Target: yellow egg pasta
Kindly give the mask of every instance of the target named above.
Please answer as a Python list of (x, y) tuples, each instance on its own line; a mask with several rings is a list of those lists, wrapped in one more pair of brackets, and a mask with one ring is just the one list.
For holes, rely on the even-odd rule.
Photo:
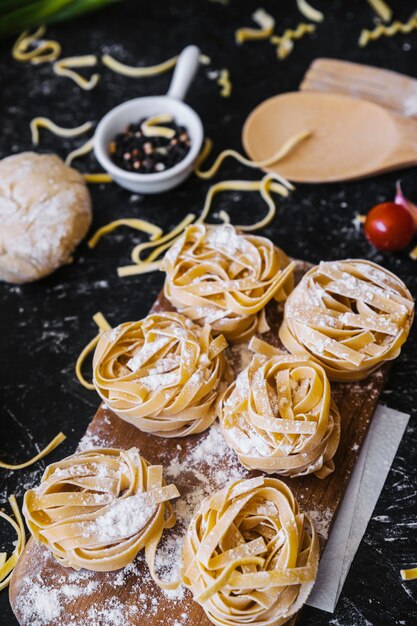
[(219, 397), (230, 380), (229, 368), (224, 352), (228, 342), (221, 335), (214, 339), (209, 326), (200, 327), (183, 315), (172, 312), (152, 313), (139, 322), (127, 322), (101, 335), (93, 358), (93, 382), (98, 393), (109, 408), (121, 418), (143, 431), (166, 437), (177, 437), (198, 433), (207, 429), (217, 417)]
[(186, 534), (183, 547), (182, 581), (191, 590), (195, 601), (199, 603), (212, 623), (219, 626), (236, 626), (249, 624), (279, 626), (287, 622), (305, 603), (316, 579), (319, 557), (319, 546), (316, 532), (309, 517), (301, 512), (291, 490), (281, 481), (275, 478), (259, 477), (234, 482), (204, 500), (192, 519)]
[(340, 415), (332, 399), (329, 381), (323, 367), (306, 358), (283, 353), (257, 338), (253, 337), (248, 347), (256, 353), (247, 367), (229, 387), (222, 399), (220, 410), (220, 420), (224, 437), (229, 446), (235, 450), (241, 463), (248, 469), (294, 477), (313, 473), (319, 478), (324, 478), (334, 471), (333, 457), (340, 441)]
[(196, 224), (187, 227), (183, 234), (168, 251), (163, 261), (162, 268), (166, 273), (164, 293), (168, 300), (181, 312), (194, 321), (200, 324), (210, 323), (214, 334), (222, 333), (227, 339), (235, 342), (247, 340), (257, 331), (262, 332), (268, 329), (262, 311), (271, 298), (282, 303), (293, 288), (293, 277), (294, 263), (290, 262), (287, 256), (269, 240), (259, 236), (239, 234), (232, 226), (227, 224), (219, 226)]
[(414, 313), (414, 303), (410, 293), (402, 281), (392, 273), (371, 261), (346, 259), (341, 261), (323, 262), (313, 268), (305, 275), (286, 301), (283, 321), (279, 333), (281, 341), (291, 353), (304, 355), (321, 364), (331, 380), (350, 381), (363, 379), (386, 361), (396, 358), (409, 333)]
[(83, 568), (94, 571), (111, 571), (120, 569), (128, 565), (143, 548), (152, 578), (163, 588), (175, 588), (179, 582), (165, 583), (157, 579), (155, 572), (155, 553), (164, 530), (175, 525), (176, 519), (169, 501), (180, 495), (174, 484), (167, 486), (163, 478), (163, 466), (152, 465), (142, 457), (135, 447), (127, 451), (107, 448), (98, 448), (75, 454), (49, 466), (45, 471), (39, 486), (26, 492), (24, 499), (23, 512), (28, 526), (35, 540), (45, 545), (62, 565), (76, 569)]

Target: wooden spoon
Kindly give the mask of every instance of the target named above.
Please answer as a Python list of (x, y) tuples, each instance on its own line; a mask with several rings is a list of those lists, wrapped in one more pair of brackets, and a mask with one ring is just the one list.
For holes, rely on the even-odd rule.
[(275, 96), (261, 103), (249, 116), (244, 125), (242, 139), (246, 151), (252, 160), (262, 161), (274, 154), (285, 142), (306, 130), (312, 131), (312, 136), (304, 140), (291, 151), (288, 156), (266, 168), (267, 171), (276, 172), (295, 182), (318, 183), (357, 179), (404, 167), (417, 165), (417, 122), (394, 113), (373, 103), (338, 94), (314, 92), (295, 92)]

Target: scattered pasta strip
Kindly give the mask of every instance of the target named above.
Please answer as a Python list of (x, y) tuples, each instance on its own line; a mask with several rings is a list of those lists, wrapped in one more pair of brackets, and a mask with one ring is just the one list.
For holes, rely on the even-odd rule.
[(229, 70), (225, 69), (220, 70), (220, 75), (217, 80), (217, 84), (221, 87), (220, 96), (223, 97), (230, 97), (232, 91), (232, 87)]
[(321, 263), (308, 271), (289, 296), (285, 304), (284, 319), (279, 330), (279, 336), (286, 349), (293, 354), (305, 355), (323, 366), (330, 380), (348, 382), (362, 380), (384, 363), (397, 357), (409, 333), (414, 313), (414, 301), (406, 286), (397, 276), (371, 261), (348, 259)]
[(81, 146), (68, 154), (65, 160), (65, 165), (70, 166), (74, 160), (80, 157), (84, 156), (92, 151), (94, 146), (94, 139), (90, 139)]
[(153, 272), (154, 271), (159, 271), (161, 267), (162, 260), (154, 262), (143, 261), (139, 264), (135, 264), (127, 266), (124, 266), (117, 268), (117, 273), (119, 277), (125, 277)]
[(131, 563), (143, 548), (152, 579), (163, 588), (174, 589), (179, 586), (179, 581), (165, 583), (157, 579), (155, 571), (155, 555), (164, 530), (173, 527), (177, 521), (169, 501), (179, 496), (178, 490), (174, 484), (166, 485), (162, 465), (152, 465), (141, 456), (137, 447), (126, 451), (115, 448), (98, 448), (75, 454), (49, 466), (43, 475), (39, 486), (26, 492), (24, 499), (23, 512), (34, 540), (46, 546), (61, 565), (78, 570), (82, 568), (92, 571), (112, 571), (121, 569)]
[(87, 132), (92, 128), (93, 124), (92, 122), (87, 122), (75, 128), (64, 128), (57, 125), (49, 119), (45, 117), (36, 117), (30, 122), (30, 126), (32, 138), (32, 142), (35, 146), (39, 144), (39, 128), (44, 128), (56, 135), (60, 137), (75, 137), (83, 134)]
[(396, 21), (388, 26), (380, 24), (372, 30), (363, 29), (359, 39), (359, 47), (365, 47), (370, 41), (374, 41), (383, 36), (391, 37), (399, 33), (407, 34), (416, 29), (417, 29), (417, 17), (414, 13), (407, 22), (403, 23)]
[(84, 377), (82, 373), (82, 368), (85, 361), (89, 354), (94, 350), (97, 345), (102, 333), (110, 329), (111, 327), (101, 312), (97, 312), (93, 317), (93, 320), (96, 324), (99, 330), (99, 332), (84, 348), (77, 359), (75, 370), (76, 376), (80, 383), (86, 388), (93, 391), (95, 388), (93, 383), (89, 383)]
[(409, 255), (411, 259), (416, 260), (417, 260), (417, 246), (411, 250), (410, 255)]
[(145, 67), (134, 67), (126, 65), (118, 61), (109, 55), (107, 54), (102, 56), (102, 63), (113, 71), (119, 74), (133, 78), (137, 78), (153, 76), (166, 72), (172, 69), (176, 64), (178, 56), (173, 57), (157, 65)]
[(26, 543), (26, 538), (24, 524), (15, 496), (11, 495), (9, 498), (9, 502), (13, 512), (15, 519), (0, 510), (0, 517), (9, 523), (13, 527), (17, 534), (17, 540), (15, 548), (8, 560), (6, 554), (2, 552), (2, 561), (0, 567), (0, 591), (8, 586), (14, 569), (22, 553)]
[(235, 481), (203, 500), (194, 515), (186, 532), (183, 545), (181, 576), (183, 582), (191, 591), (195, 601), (201, 605), (210, 621), (218, 625), (236, 626), (252, 624), (278, 626), (288, 623), (306, 601), (315, 581), (319, 559), (319, 542), (313, 523), (307, 515), (300, 511), (298, 503), (289, 487), (279, 479), (262, 477)]
[(93, 379), (96, 390), (101, 398), (116, 415), (144, 432), (166, 437), (182, 437), (202, 432), (211, 426), (217, 416), (218, 399), (233, 377), (224, 353), (227, 343), (223, 336), (214, 338), (209, 325), (202, 327), (193, 323), (186, 316), (172, 312), (153, 313), (138, 321), (124, 323), (101, 336), (93, 357)]
[(202, 65), (210, 65), (211, 61), (211, 59), (208, 55), (202, 54), (200, 54), (199, 60)]
[(294, 40), (299, 40), (307, 34), (315, 33), (316, 27), (314, 24), (299, 23), (295, 30), (291, 29), (285, 30), (282, 36), (271, 36), (270, 42), (277, 45), (277, 55), (280, 60), (282, 60), (290, 54), (294, 45)]
[(145, 120), (141, 125), (141, 129), (144, 136), (149, 137), (164, 137), (170, 139), (175, 136), (175, 130), (171, 128), (161, 126), (158, 124), (169, 123), (173, 121), (173, 116), (170, 114), (159, 114), (161, 115), (156, 115)]
[(400, 570), (401, 578), (404, 580), (412, 580), (417, 579), (417, 567), (414, 568), (408, 569), (403, 570), (405, 569)]
[(69, 57), (56, 61), (53, 66), (53, 69), (56, 75), (70, 78), (72, 80), (80, 87), (84, 90), (92, 90), (98, 83), (100, 79), (100, 74), (94, 74), (88, 79), (69, 68), (77, 68), (92, 67), (97, 65), (97, 57), (94, 55), (85, 55), (81, 56)]
[(114, 221), (98, 229), (94, 235), (90, 239), (87, 243), (88, 243), (89, 248), (94, 248), (102, 237), (107, 234), (114, 231), (116, 229), (121, 226), (126, 226), (139, 231), (149, 233), (151, 241), (159, 240), (163, 232), (160, 228), (151, 223), (141, 219), (133, 218), (123, 218)]
[(264, 237), (241, 234), (231, 225), (210, 225), (195, 222), (187, 228), (179, 240), (172, 246), (164, 257), (162, 267), (166, 274), (164, 295), (178, 311), (200, 325), (210, 324), (214, 335), (223, 334), (228, 341), (245, 341), (256, 332), (265, 330), (260, 313), (270, 300), (284, 301), (293, 287), (293, 275), (295, 264), (290, 261), (284, 252)]
[(259, 9), (253, 13), (252, 18), (259, 26), (261, 28), (257, 29), (244, 27), (237, 30), (235, 34), (236, 42), (240, 44), (246, 41), (267, 39), (272, 35), (276, 20), (263, 9)]
[[(51, 40), (40, 40), (46, 32), (46, 26), (40, 26), (37, 31), (31, 35), (28, 31), (23, 32), (19, 37), (15, 43), (12, 50), (12, 57), (16, 60), (22, 62), (30, 61), (33, 64), (38, 64), (46, 62), (55, 61), (60, 55), (61, 51), (61, 47), (58, 42)], [(31, 46), (35, 46), (32, 49), (28, 50)]]
[(196, 164), (195, 173), (198, 177), (206, 180), (211, 178), (215, 175), (226, 158), (232, 157), (244, 165), (254, 168), (265, 168), (283, 159), (296, 147), (304, 140), (312, 135), (312, 131), (303, 131), (295, 136), (290, 138), (276, 153), (267, 159), (260, 161), (253, 161), (243, 156), (235, 150), (229, 149), (225, 150), (218, 155), (213, 165), (207, 171), (202, 171), (200, 166), (206, 159), (212, 148), (212, 141), (207, 138), (203, 149)]
[(231, 223), (231, 219), (229, 214), (225, 211), (224, 210), (220, 210), (218, 216), (219, 214), (219, 218), (223, 221), (224, 224), (229, 224)]
[(301, 14), (306, 18), (312, 21), (319, 23), (323, 21), (324, 17), (323, 13), (313, 7), (305, 0), (297, 0), (297, 6)]
[(34, 457), (23, 463), (14, 465), (10, 464), (0, 461), (0, 468), (11, 470), (17, 470), (25, 468), (35, 463), (46, 456), (51, 452), (67, 438), (61, 431), (47, 446), (36, 455)]
[(385, 22), (389, 22), (392, 17), (392, 10), (384, 0), (367, 0), (368, 3), (379, 17)]
[(99, 184), (104, 183), (109, 183), (114, 182), (112, 178), (109, 174), (105, 173), (86, 173), (82, 175), (84, 179), (87, 183)]

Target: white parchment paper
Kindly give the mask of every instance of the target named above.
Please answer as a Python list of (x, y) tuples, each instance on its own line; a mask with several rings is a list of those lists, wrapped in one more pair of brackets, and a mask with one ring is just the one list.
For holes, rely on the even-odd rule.
[(346, 491), (321, 559), (316, 583), (307, 602), (308, 605), (330, 612), (334, 611), (346, 578), (354, 557), (381, 492), (407, 425), (410, 416), (381, 405), (378, 405)]

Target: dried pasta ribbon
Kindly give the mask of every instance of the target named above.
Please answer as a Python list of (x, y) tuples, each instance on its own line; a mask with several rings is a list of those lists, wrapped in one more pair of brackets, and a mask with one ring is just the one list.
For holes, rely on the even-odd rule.
[[(315, 22), (319, 23), (323, 21), (324, 17), (323, 13), (316, 9), (307, 2), (307, 0), (297, 0), (297, 6), (302, 15), (308, 19)], [(372, 0), (377, 1), (379, 0)]]
[(79, 147), (70, 152), (65, 159), (65, 163), (67, 166), (71, 166), (72, 162), (76, 159), (90, 153), (94, 147), (94, 138), (89, 140)]
[(23, 469), (30, 466), (40, 460), (46, 456), (50, 453), (66, 439), (66, 436), (61, 432), (57, 435), (56, 435), (50, 443), (36, 455), (27, 461), (20, 464), (10, 464), (0, 461), (0, 468), (11, 470), (16, 470)]
[(157, 240), (162, 236), (163, 230), (151, 223), (141, 219), (135, 218), (121, 218), (110, 223), (98, 229), (88, 242), (89, 248), (94, 248), (103, 236), (115, 230), (121, 226), (126, 226), (139, 231), (149, 234), (151, 241)]
[(316, 31), (316, 26), (312, 24), (301, 23), (297, 25), (296, 29), (286, 29), (282, 36), (272, 36), (270, 40), (272, 44), (277, 45), (277, 55), (280, 60), (282, 60), (288, 56), (292, 52), (294, 45), (294, 41), (303, 38), (305, 35), (310, 34)]
[(107, 54), (102, 56), (102, 63), (113, 71), (122, 75), (133, 78), (138, 78), (159, 75), (175, 67), (178, 57), (178, 56), (173, 57), (157, 65), (146, 67), (135, 67), (129, 66), (118, 61), (109, 55)]
[(114, 182), (112, 178), (109, 174), (105, 173), (87, 173), (83, 174), (83, 176), (84, 180), (88, 183), (99, 184), (105, 183), (109, 183)]
[(47, 546), (54, 556), (62, 565), (76, 569), (84, 568), (93, 571), (111, 571), (121, 569), (130, 563), (144, 547), (146, 560), (153, 579), (163, 588), (175, 588), (180, 582), (164, 583), (157, 579), (154, 566), (155, 550), (165, 529), (175, 526), (176, 519), (169, 501), (179, 496), (176, 486), (172, 484), (167, 486), (163, 478), (163, 466), (154, 466), (141, 456), (136, 447), (127, 451), (108, 448), (99, 448), (77, 453), (49, 466), (44, 473), (39, 486), (26, 492), (24, 499), (23, 512), (28, 526), (35, 540)]
[(359, 46), (364, 47), (371, 41), (377, 40), (383, 36), (388, 37), (392, 37), (399, 33), (408, 34), (417, 28), (417, 17), (414, 13), (405, 24), (398, 21), (393, 22), (389, 25), (379, 24), (372, 30), (362, 29), (359, 40)]
[(261, 311), (271, 299), (283, 302), (293, 287), (293, 275), (294, 265), (283, 252), (267, 239), (259, 236), (238, 234), (232, 225), (213, 226), (200, 223), (188, 226), (183, 234), (168, 251), (163, 260), (162, 268), (166, 273), (164, 293), (168, 300), (181, 312), (199, 324), (210, 324), (215, 335), (221, 333), (230, 341), (244, 341), (253, 335), (262, 325)]
[(143, 135), (147, 137), (164, 137), (170, 139), (175, 136), (175, 130), (171, 128), (162, 126), (159, 124), (169, 123), (173, 122), (173, 116), (170, 114), (160, 114), (151, 117), (147, 119), (142, 123), (141, 128)]
[(217, 80), (217, 84), (221, 87), (220, 94), (221, 97), (230, 97), (232, 92), (232, 84), (230, 78), (230, 73), (228, 69), (225, 68), (220, 71), (220, 74)]
[(253, 13), (252, 18), (259, 26), (260, 28), (256, 29), (252, 28), (241, 28), (236, 31), (235, 36), (236, 42), (240, 44), (246, 41), (267, 39), (272, 35), (276, 20), (263, 9), (258, 9)]
[(301, 512), (291, 490), (281, 481), (275, 478), (261, 477), (236, 481), (205, 499), (191, 521), (184, 540), (181, 574), (182, 581), (192, 592), (195, 600), (201, 605), (210, 621), (219, 626), (237, 626), (245, 624), (273, 624), (278, 626), (287, 622), (302, 606), (306, 601), (315, 581), (319, 558), (319, 546), (316, 532), (310, 518)]
[(26, 538), (24, 524), (17, 501), (14, 495), (9, 496), (9, 502), (15, 519), (2, 511), (0, 511), (0, 517), (9, 523), (15, 530), (17, 535), (17, 539), (14, 551), (8, 559), (6, 553), (0, 553), (0, 591), (6, 588), (9, 584), (15, 567), (22, 553), (26, 543)]
[(214, 339), (208, 325), (201, 328), (182, 315), (174, 312), (150, 314), (141, 321), (124, 323), (100, 336), (93, 360), (93, 377), (95, 388), (108, 407), (121, 418), (143, 431), (166, 437), (185, 436), (205, 431), (217, 417), (218, 398), (230, 380), (229, 368), (224, 352), (228, 342), (221, 335)]
[(401, 578), (404, 580), (413, 580), (417, 579), (417, 567), (413, 568), (400, 570)]
[[(195, 173), (199, 178), (206, 179), (210, 179), (217, 173), (223, 162), (226, 158), (231, 157), (237, 160), (242, 164), (252, 168), (265, 168), (283, 159), (299, 145), (303, 141), (312, 135), (312, 131), (305, 130), (292, 137), (270, 157), (261, 161), (253, 161), (243, 156), (238, 152), (232, 149), (227, 149), (221, 152), (217, 157), (215, 161), (208, 170), (202, 171), (201, 166), (212, 150), (212, 143), (210, 139), (206, 139), (204, 147), (196, 164)], [(293, 189), (291, 184), (286, 181), (288, 189)]]
[(368, 3), (379, 17), (385, 22), (389, 22), (392, 17), (392, 10), (388, 4), (383, 0), (367, 0)]
[(224, 436), (229, 446), (234, 449), (245, 468), (294, 477), (313, 473), (319, 478), (324, 478), (334, 471), (333, 457), (340, 441), (340, 413), (332, 400), (329, 381), (323, 367), (304, 357), (285, 354), (254, 336), (248, 347), (256, 353), (247, 367), (229, 387), (222, 399), (220, 407), (220, 419)]
[(39, 144), (39, 128), (44, 128), (56, 135), (62, 137), (75, 137), (83, 134), (87, 132), (92, 128), (93, 124), (92, 122), (87, 122), (75, 128), (65, 128), (57, 125), (49, 119), (45, 117), (35, 117), (30, 123), (32, 142), (35, 146)]
[(96, 73), (94, 74), (88, 79), (72, 69), (73, 68), (77, 68), (92, 67), (97, 65), (97, 57), (94, 55), (84, 55), (82, 56), (68, 57), (55, 62), (53, 66), (54, 73), (59, 76), (68, 77), (81, 88), (88, 91), (96, 87), (100, 79), (100, 74)]
[(307, 273), (290, 295), (285, 305), (284, 318), (279, 333), (282, 343), (292, 354), (303, 354), (321, 364), (331, 380), (349, 381), (362, 380), (386, 361), (396, 358), (409, 333), (414, 313), (414, 302), (408, 289), (399, 278), (384, 268), (370, 261), (346, 259), (341, 261), (322, 262)]
[[(61, 55), (61, 47), (58, 42), (51, 40), (42, 40), (43, 35), (46, 33), (46, 27), (42, 25), (32, 34), (25, 30), (19, 37), (12, 48), (12, 58), (21, 62), (29, 61), (33, 64), (37, 64), (54, 61)], [(31, 49), (28, 49), (32, 46), (35, 46)]]
[(76, 376), (79, 381), (87, 390), (95, 390), (94, 384), (87, 381), (82, 374), (82, 370), (84, 363), (87, 358), (95, 349), (102, 333), (112, 328), (101, 312), (97, 312), (93, 317), (93, 321), (94, 321), (99, 330), (98, 334), (85, 346), (76, 361), (75, 372)]

